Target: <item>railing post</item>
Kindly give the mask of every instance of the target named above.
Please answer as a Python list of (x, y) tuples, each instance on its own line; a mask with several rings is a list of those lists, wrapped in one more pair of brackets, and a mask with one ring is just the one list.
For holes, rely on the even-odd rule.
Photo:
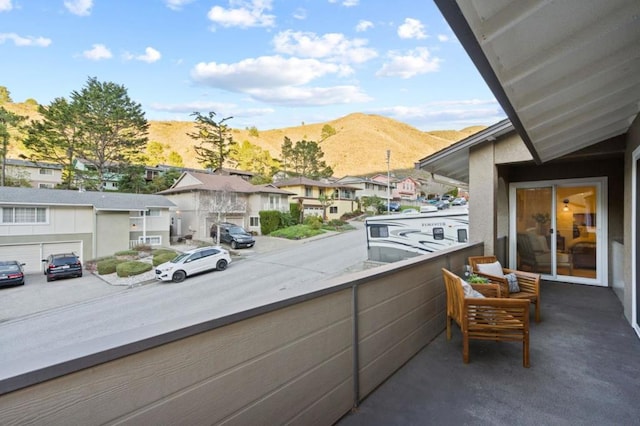
[(356, 409), (359, 404), (359, 351), (358, 314), (358, 291), (357, 284), (352, 286), (352, 352), (353, 356), (352, 363), (353, 389), (353, 403), (352, 410)]

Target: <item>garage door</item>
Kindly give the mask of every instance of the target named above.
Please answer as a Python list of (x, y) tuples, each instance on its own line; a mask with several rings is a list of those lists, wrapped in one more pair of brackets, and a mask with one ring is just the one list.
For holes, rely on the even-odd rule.
[(50, 254), (57, 253), (66, 253), (73, 252), (82, 257), (82, 241), (73, 241), (71, 242), (59, 242), (37, 243), (26, 244), (4, 245), (0, 245), (0, 259), (5, 260), (16, 260), (25, 264), (24, 268), (26, 273), (35, 273), (43, 271), (42, 260)]

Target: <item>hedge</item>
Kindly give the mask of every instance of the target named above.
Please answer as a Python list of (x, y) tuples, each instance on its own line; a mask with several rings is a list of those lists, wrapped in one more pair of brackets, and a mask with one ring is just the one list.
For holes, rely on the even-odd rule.
[(120, 259), (114, 258), (106, 258), (108, 259), (101, 260), (96, 263), (96, 270), (99, 275), (104, 275), (111, 274), (116, 272), (117, 265), (125, 261)]
[(153, 268), (151, 264), (145, 262), (135, 261), (127, 261), (119, 263), (116, 267), (116, 272), (118, 277), (127, 277), (141, 274), (145, 272), (149, 271)]

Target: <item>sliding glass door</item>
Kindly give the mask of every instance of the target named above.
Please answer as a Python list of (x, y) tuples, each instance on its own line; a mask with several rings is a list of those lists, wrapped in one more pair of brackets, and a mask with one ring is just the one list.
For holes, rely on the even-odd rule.
[(606, 286), (606, 269), (603, 264), (606, 251), (606, 230), (604, 226), (606, 215), (603, 192), (605, 179), (577, 180), (520, 183), (511, 185), (510, 190), (511, 209), (510, 234), (510, 266), (516, 269), (540, 273), (546, 279)]

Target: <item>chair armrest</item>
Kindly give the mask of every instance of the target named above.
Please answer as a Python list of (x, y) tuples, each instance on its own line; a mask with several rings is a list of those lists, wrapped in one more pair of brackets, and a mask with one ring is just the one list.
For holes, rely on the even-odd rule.
[(500, 277), (476, 271), (474, 271), (475, 274), (488, 279), (490, 284), (499, 284), (500, 288), (501, 295), (504, 297), (508, 297), (509, 292), (509, 288), (508, 281), (505, 277)]
[(531, 293), (539, 295), (540, 279), (540, 275), (536, 273), (508, 269), (504, 269), (505, 274), (508, 273), (513, 273), (516, 275), (520, 289), (523, 292)]
[(472, 288), (482, 294), (483, 296), (491, 298), (497, 298), (501, 297), (501, 292), (500, 285), (496, 284), (470, 284)]

